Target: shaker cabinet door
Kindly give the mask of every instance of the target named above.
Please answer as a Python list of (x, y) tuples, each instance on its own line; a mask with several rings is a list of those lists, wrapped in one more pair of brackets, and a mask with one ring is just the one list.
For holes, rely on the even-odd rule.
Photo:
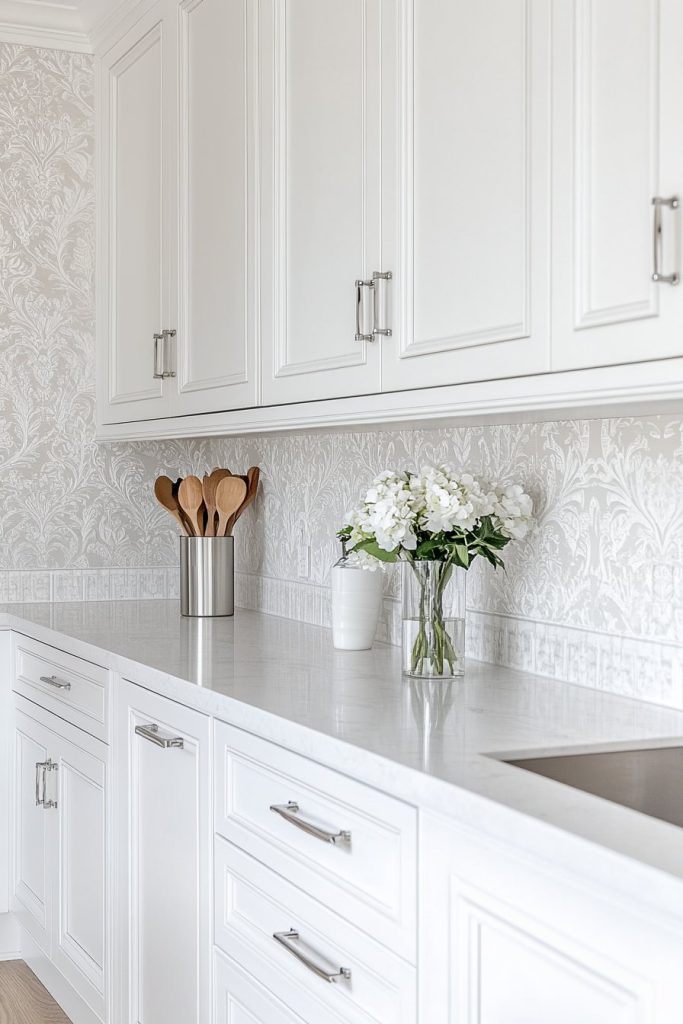
[(166, 329), (171, 330), (168, 287), (172, 243), (169, 213), (173, 206), (169, 153), (173, 121), (167, 109), (174, 92), (168, 86), (173, 67), (173, 19), (165, 16), (165, 5), (159, 1), (100, 61), (98, 136), (99, 157), (98, 344), (98, 409), (101, 422), (110, 423), (149, 419), (169, 415), (171, 378), (163, 379), (162, 372), (173, 372), (173, 339), (156, 338)]
[(14, 749), (14, 786), (13, 891), (18, 921), (31, 935), (49, 957), (51, 949), (51, 929), (52, 911), (51, 882), (52, 860), (50, 818), (42, 800), (47, 777), (42, 768), (47, 765), (53, 743), (53, 734), (41, 724), (17, 710)]
[(54, 866), (56, 872), (53, 959), (55, 966), (102, 1019), (106, 1019), (108, 973), (106, 967), (108, 954), (106, 928), (106, 762), (60, 736), (53, 743), (52, 757), (56, 764), (56, 797), (58, 804), (58, 828), (55, 835)]
[[(674, 196), (683, 204), (683, 134), (680, 127), (680, 110), (683, 93), (683, 7), (678, 0), (559, 0), (555, 5), (554, 79), (553, 266), (553, 369), (577, 368), (655, 359), (683, 354), (683, 288), (671, 282), (670, 276), (683, 270), (681, 247), (681, 210), (669, 205)], [(655, 270), (662, 279), (653, 281)]]
[(204, 413), (253, 406), (257, 398), (257, 238), (258, 185), (256, 159), (258, 72), (257, 48), (258, 0), (183, 0), (179, 5), (179, 252), (177, 342), (177, 396), (173, 414)]
[(356, 339), (356, 281), (383, 270), (380, 258), (380, 0), (263, 0), (261, 40), (263, 114), (261, 156), (263, 178), (261, 253), (261, 298), (263, 342), (262, 400), (265, 405), (373, 393), (379, 390), (379, 342)]
[(118, 767), (117, 845), (119, 910), (122, 926), (120, 967), (124, 1000), (120, 1019), (141, 1024), (208, 1024), (210, 1013), (210, 891), (209, 718), (135, 685), (123, 681), (117, 691), (115, 755)]
[[(550, 114), (549, 110), (550, 6), (545, 0), (397, 0), (399, 42), (385, 62), (383, 176), (384, 263), (393, 273), (390, 323), (394, 336), (382, 340), (382, 385), (384, 390), (426, 387), (534, 373), (548, 369)], [(390, 96), (396, 109), (388, 110)]]

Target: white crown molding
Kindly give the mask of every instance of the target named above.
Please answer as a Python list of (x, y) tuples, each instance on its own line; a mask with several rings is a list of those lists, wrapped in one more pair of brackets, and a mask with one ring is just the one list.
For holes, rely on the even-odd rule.
[(109, 38), (125, 19), (134, 21), (146, 7), (146, 0), (0, 0), (0, 41), (40, 47), (88, 53), (101, 52), (106, 49)]
[(0, 41), (40, 47), (66, 50), (74, 52), (92, 52), (92, 45), (84, 29), (79, 9), (76, 3), (61, 3), (44, 0), (0, 0)]

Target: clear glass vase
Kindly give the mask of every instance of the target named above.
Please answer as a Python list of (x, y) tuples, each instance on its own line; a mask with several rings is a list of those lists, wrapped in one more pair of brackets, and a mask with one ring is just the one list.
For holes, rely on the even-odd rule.
[(402, 572), (402, 597), (403, 615), (402, 628), (403, 672), (410, 676), (421, 678), (451, 678), (464, 675), (465, 653), (465, 625), (466, 571), (449, 563), (425, 560), (421, 561), (404, 562)]

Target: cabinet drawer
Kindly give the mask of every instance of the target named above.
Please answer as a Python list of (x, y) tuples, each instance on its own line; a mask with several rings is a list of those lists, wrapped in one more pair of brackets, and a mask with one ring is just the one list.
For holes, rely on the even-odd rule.
[(416, 809), (323, 766), (231, 726), (216, 721), (215, 730), (215, 830), (405, 958), (414, 962), (416, 941)]
[(14, 632), (13, 637), (14, 690), (40, 706), (77, 726), (99, 739), (108, 742), (108, 671), (100, 666)]
[(236, 963), (216, 950), (214, 954), (214, 1024), (315, 1024), (311, 1021), (304, 1021), (272, 996), (267, 988), (257, 982), (251, 977)]
[[(217, 836), (215, 843), (215, 944), (257, 978), (294, 1011), (318, 1024), (414, 1024), (416, 1009), (415, 970), (397, 956), (295, 886), (231, 844)], [(317, 970), (340, 977), (330, 980), (317, 974)]]

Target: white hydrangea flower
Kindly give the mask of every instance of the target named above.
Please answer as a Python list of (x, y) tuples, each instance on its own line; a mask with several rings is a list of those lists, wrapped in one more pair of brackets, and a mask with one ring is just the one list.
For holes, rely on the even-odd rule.
[(363, 550), (350, 552), (347, 556), (345, 564), (349, 567), (354, 568), (359, 568), (365, 571), (375, 572), (384, 570), (384, 562)]
[(412, 506), (412, 497), (408, 484), (408, 474), (396, 474), (386, 470), (374, 480), (361, 507), (353, 512), (349, 519), (352, 530), (350, 541), (352, 546), (364, 540), (374, 538), (383, 550), (390, 552), (401, 546), (408, 550), (414, 550), (418, 541), (415, 534), (416, 518)]
[(494, 512), (494, 524), (501, 533), (508, 537), (518, 540), (524, 539), (530, 529), (533, 504), (531, 497), (517, 484), (509, 484), (498, 489)]
[(422, 467), (419, 474), (411, 478), (410, 484), (421, 529), (432, 534), (443, 532), (448, 533), (455, 530), (466, 532), (473, 530), (483, 516), (493, 514), (496, 495), (471, 474), (456, 474), (450, 465)]

